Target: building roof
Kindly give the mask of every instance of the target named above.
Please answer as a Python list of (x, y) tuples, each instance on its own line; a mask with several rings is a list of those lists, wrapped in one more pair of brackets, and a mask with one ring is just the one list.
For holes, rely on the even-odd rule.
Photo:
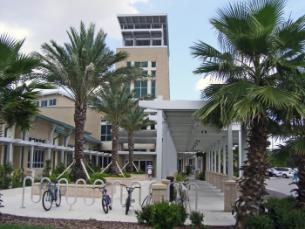
[[(162, 38), (164, 46), (168, 46), (168, 29), (167, 14), (152, 14), (148, 15), (140, 14), (135, 15), (118, 15), (118, 19), (122, 32), (123, 39), (143, 39), (147, 38), (151, 39)], [(132, 46), (137, 46), (136, 44)]]
[(74, 100), (74, 97), (72, 93), (69, 89), (61, 87), (53, 89), (38, 89), (39, 93), (43, 96), (48, 95), (53, 95), (55, 94), (64, 96), (69, 98), (73, 100)]

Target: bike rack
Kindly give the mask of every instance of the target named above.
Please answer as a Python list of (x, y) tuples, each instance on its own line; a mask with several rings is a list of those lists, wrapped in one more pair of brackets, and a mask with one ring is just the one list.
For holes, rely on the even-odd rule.
[[(120, 185), (119, 186), (121, 187), (121, 183), (119, 181), (115, 180), (116, 181), (111, 182), (111, 200), (114, 201), (113, 194), (114, 196), (114, 186)], [(120, 198), (120, 201), (122, 205), (122, 190), (121, 188)]]
[[(65, 197), (67, 205), (69, 206), (69, 210), (72, 210), (72, 206), (76, 204), (78, 198), (77, 195), (75, 195), (73, 201), (70, 203), (69, 204), (68, 197), (66, 194), (66, 199)], [(77, 185), (80, 183), (78, 182), (83, 182), (83, 184), (86, 184), (86, 181), (83, 179), (79, 179), (74, 183)]]
[(136, 181), (134, 182), (132, 182), (130, 186), (134, 186), (138, 185), (139, 188), (140, 186), (138, 194), (139, 205), (141, 205), (141, 193), (142, 187), (140, 183)]
[(31, 182), (31, 186), (34, 182), (34, 178), (30, 176), (26, 176), (23, 180), (22, 196), (21, 204), (21, 208), (25, 208), (24, 202), (25, 190), (25, 185), (27, 180), (30, 180)]
[(198, 191), (199, 187), (198, 184), (194, 183), (195, 182), (191, 182), (187, 184), (188, 191), (189, 189), (190, 191), (191, 187), (195, 187), (195, 211), (197, 211), (198, 207)]
[[(57, 182), (61, 191), (61, 194), (66, 196), (66, 194), (68, 187), (69, 182), (68, 181), (66, 178), (60, 178)], [(61, 187), (62, 189), (61, 185), (62, 187), (62, 181), (64, 181), (65, 185), (65, 189), (66, 190), (62, 191)]]

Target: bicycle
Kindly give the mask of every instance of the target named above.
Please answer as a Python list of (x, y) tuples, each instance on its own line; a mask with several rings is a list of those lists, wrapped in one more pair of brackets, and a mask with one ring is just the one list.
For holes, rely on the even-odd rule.
[(144, 199), (141, 205), (141, 207), (142, 209), (151, 204), (152, 200), (152, 193), (149, 193)]
[(101, 190), (102, 194), (101, 200), (103, 211), (107, 214), (109, 210), (112, 210), (111, 202), (111, 198), (107, 192), (107, 188), (106, 190), (105, 186), (101, 186), (103, 187), (94, 187), (94, 189), (97, 188)]
[(128, 215), (128, 212), (130, 208), (131, 204), (131, 202), (134, 202), (134, 199), (132, 199), (132, 191), (133, 193), (134, 189), (139, 188), (139, 189), (142, 187), (137, 186), (129, 186), (122, 184), (121, 185), (125, 187), (128, 195), (126, 199), (125, 206), (125, 214)]
[(51, 208), (54, 200), (56, 206), (59, 207), (61, 203), (61, 192), (58, 184), (56, 183), (49, 182), (48, 185), (48, 189), (43, 193), (42, 200), (42, 205), (44, 209), (44, 210), (49, 211)]

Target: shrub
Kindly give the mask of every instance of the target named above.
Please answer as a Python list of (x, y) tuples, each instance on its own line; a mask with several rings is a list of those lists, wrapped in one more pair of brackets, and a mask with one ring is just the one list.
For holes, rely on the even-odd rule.
[(197, 176), (197, 179), (201, 180), (205, 180), (205, 172), (204, 171), (200, 172)]
[(88, 183), (93, 184), (95, 180), (99, 179), (104, 181), (105, 183), (106, 181), (106, 180), (103, 173), (97, 172), (93, 173), (90, 175), (90, 181), (89, 179)]
[(19, 187), (22, 186), (22, 181), (23, 173), (21, 169), (14, 169), (12, 173), (11, 174), (11, 184), (13, 188)]
[(152, 218), (153, 210), (154, 206), (152, 205), (148, 205), (144, 207), (143, 206), (142, 211), (135, 211), (136, 216), (138, 221), (138, 223), (142, 224), (146, 224), (151, 226), (152, 224)]
[(248, 229), (258, 229), (256, 228), (263, 229), (273, 229), (275, 228), (272, 219), (271, 219), (266, 215), (259, 215), (257, 216), (250, 216), (247, 218), (246, 227)]
[(0, 189), (5, 189), (9, 188), (9, 187), (11, 184), (11, 174), (13, 170), (12, 165), (10, 164), (3, 164), (5, 165), (0, 165), (0, 178), (1, 176), (0, 183)]
[(186, 175), (182, 173), (178, 173), (175, 178), (176, 182), (181, 182), (185, 181), (186, 177)]
[(51, 168), (51, 160), (47, 160), (46, 159), (45, 164), (42, 174), (43, 177), (47, 177), (50, 176)]
[(172, 204), (168, 202), (159, 202), (161, 203), (156, 203), (148, 206), (144, 208), (143, 209), (142, 211), (138, 211), (136, 212), (137, 218), (139, 223), (142, 223), (150, 225), (157, 229), (171, 229), (175, 226), (183, 225), (187, 217), (187, 215), (186, 211), (183, 206), (182, 206), (178, 204)]
[(195, 211), (193, 211), (189, 214), (191, 215), (189, 216), (192, 226), (196, 228), (205, 228), (203, 224), (203, 220), (204, 218), (203, 213)]

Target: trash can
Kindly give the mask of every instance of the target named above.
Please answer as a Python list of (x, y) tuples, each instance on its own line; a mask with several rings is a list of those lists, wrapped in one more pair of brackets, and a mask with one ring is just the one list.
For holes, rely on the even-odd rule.
[(166, 179), (169, 180), (170, 180), (171, 184), (170, 182), (169, 189), (169, 201), (171, 202), (175, 200), (174, 191), (174, 182), (175, 178), (172, 176), (167, 176)]

